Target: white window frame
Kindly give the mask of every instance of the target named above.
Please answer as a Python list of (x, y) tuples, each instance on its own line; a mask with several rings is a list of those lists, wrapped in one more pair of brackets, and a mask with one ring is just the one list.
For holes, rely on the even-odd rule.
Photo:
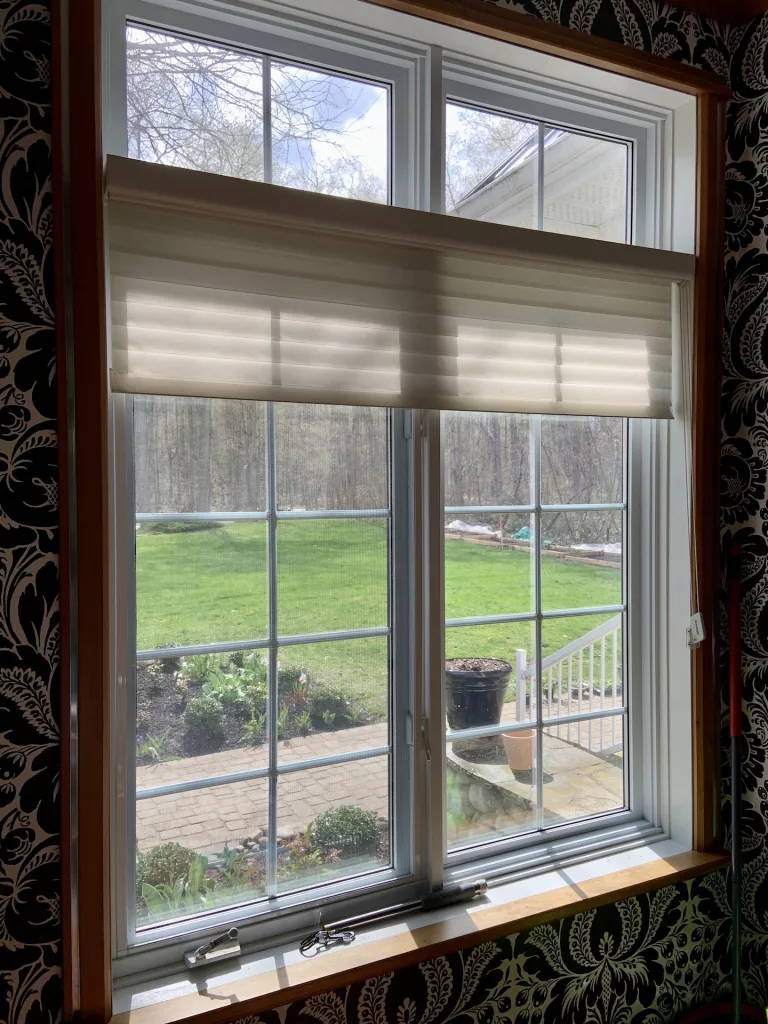
[[(408, 453), (399, 457), (408, 470), (393, 482), (407, 535), (398, 549), (407, 561), (409, 612), (398, 611), (400, 635), (409, 634), (398, 665), (409, 665), (397, 717), (397, 799), (411, 808), (401, 812), (395, 870), (379, 882), (351, 887), (348, 880), (326, 888), (324, 901), (344, 900), (344, 914), (360, 912), (381, 901), (384, 888), (390, 903), (453, 878), (521, 876), (667, 835), (690, 847), (692, 813), (691, 794), (690, 667), (684, 632), (688, 619), (688, 518), (684, 432), (680, 424), (633, 422), (628, 429), (627, 604), (632, 609), (624, 636), (630, 726), (625, 737), (629, 751), (628, 810), (493, 844), (479, 856), (476, 849), (446, 855), (444, 816), (443, 577), (443, 521), (439, 415), (415, 411), (400, 418)], [(125, 25), (128, 20), (388, 84), (391, 104), (391, 196), (396, 205), (440, 211), (444, 208), (445, 99), (628, 141), (632, 155), (632, 242), (664, 248), (693, 249), (694, 200), (695, 99), (353, 0), (305, 0), (300, 11), (264, 1), (258, 5), (234, 0), (114, 0), (105, 10), (105, 151), (125, 155)], [(115, 764), (113, 814), (113, 941), (116, 977), (168, 968), (194, 940), (237, 921), (243, 944), (257, 946), (313, 928), (318, 911), (301, 896), (280, 901), (279, 912), (256, 912), (248, 905), (220, 911), (197, 920), (158, 926), (137, 945), (126, 908), (131, 846), (124, 816), (131, 786), (125, 759)], [(113, 744), (118, 748), (135, 724), (127, 721), (125, 691), (135, 642), (125, 629), (131, 567), (127, 538), (133, 536), (130, 431), (125, 397), (112, 395), (113, 503), (115, 592)], [(344, 23), (354, 6), (355, 28)]]

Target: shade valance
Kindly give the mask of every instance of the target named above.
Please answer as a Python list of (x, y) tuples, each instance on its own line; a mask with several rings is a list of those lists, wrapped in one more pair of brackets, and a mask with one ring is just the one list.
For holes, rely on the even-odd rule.
[(111, 311), (112, 387), (124, 392), (405, 407), (575, 414), (670, 417), (678, 328), (689, 320), (674, 307), (694, 273), (693, 256), (509, 227), (327, 196), (110, 156), (107, 166), (108, 240)]

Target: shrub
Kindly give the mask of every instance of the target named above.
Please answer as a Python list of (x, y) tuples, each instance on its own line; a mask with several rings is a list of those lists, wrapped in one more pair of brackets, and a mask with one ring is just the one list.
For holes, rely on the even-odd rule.
[(224, 713), (222, 705), (216, 697), (211, 695), (201, 695), (188, 703), (184, 713), (184, 721), (186, 729), (187, 739), (190, 745), (199, 750), (217, 750), (224, 741), (225, 735), (223, 720)]
[(142, 523), (140, 532), (145, 535), (150, 534), (165, 535), (197, 532), (220, 529), (223, 525), (221, 521), (205, 520), (196, 520), (187, 522), (169, 521), (162, 521), (150, 523)]
[(136, 865), (136, 883), (137, 895), (141, 895), (142, 886), (146, 884), (151, 886), (166, 885), (172, 886), (179, 878), (187, 878), (190, 868), (197, 858), (196, 852), (173, 841), (154, 847), (146, 853), (138, 853)]
[(349, 703), (342, 689), (323, 686), (312, 687), (309, 696), (309, 709), (313, 723), (318, 726), (339, 726), (345, 724), (349, 717)]
[(372, 854), (377, 852), (380, 840), (377, 817), (374, 812), (352, 805), (346, 805), (323, 812), (309, 826), (306, 834), (310, 843), (326, 855), (336, 850), (343, 854), (352, 855)]

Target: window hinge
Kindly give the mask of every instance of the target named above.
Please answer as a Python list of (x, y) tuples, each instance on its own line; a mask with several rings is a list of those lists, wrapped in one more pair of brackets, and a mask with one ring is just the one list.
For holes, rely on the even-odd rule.
[(413, 746), (414, 742), (414, 727), (413, 716), (411, 712), (406, 712), (405, 719), (405, 741), (408, 746)]
[(403, 433), (404, 439), (409, 440), (413, 437), (413, 411), (405, 408), (403, 416)]
[(431, 748), (429, 734), (430, 723), (428, 718), (422, 718), (422, 740), (424, 752), (427, 760), (431, 762)]

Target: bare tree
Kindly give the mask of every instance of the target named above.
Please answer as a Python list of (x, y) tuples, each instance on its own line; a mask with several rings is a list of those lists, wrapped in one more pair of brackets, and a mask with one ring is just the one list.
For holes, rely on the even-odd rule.
[[(127, 34), (127, 127), (129, 155), (142, 159), (256, 180), (264, 178), (263, 98), (262, 60), (260, 56), (143, 28), (129, 27)], [(366, 169), (359, 157), (349, 152), (348, 142), (384, 89), (285, 63), (274, 63), (271, 78), (273, 180), (278, 183), (357, 198), (386, 201), (386, 179)]]
[(481, 182), (507, 158), (514, 154), (536, 131), (536, 125), (501, 114), (455, 105), (449, 105), (449, 125), (446, 135), (446, 209), (450, 212), (474, 188)]

